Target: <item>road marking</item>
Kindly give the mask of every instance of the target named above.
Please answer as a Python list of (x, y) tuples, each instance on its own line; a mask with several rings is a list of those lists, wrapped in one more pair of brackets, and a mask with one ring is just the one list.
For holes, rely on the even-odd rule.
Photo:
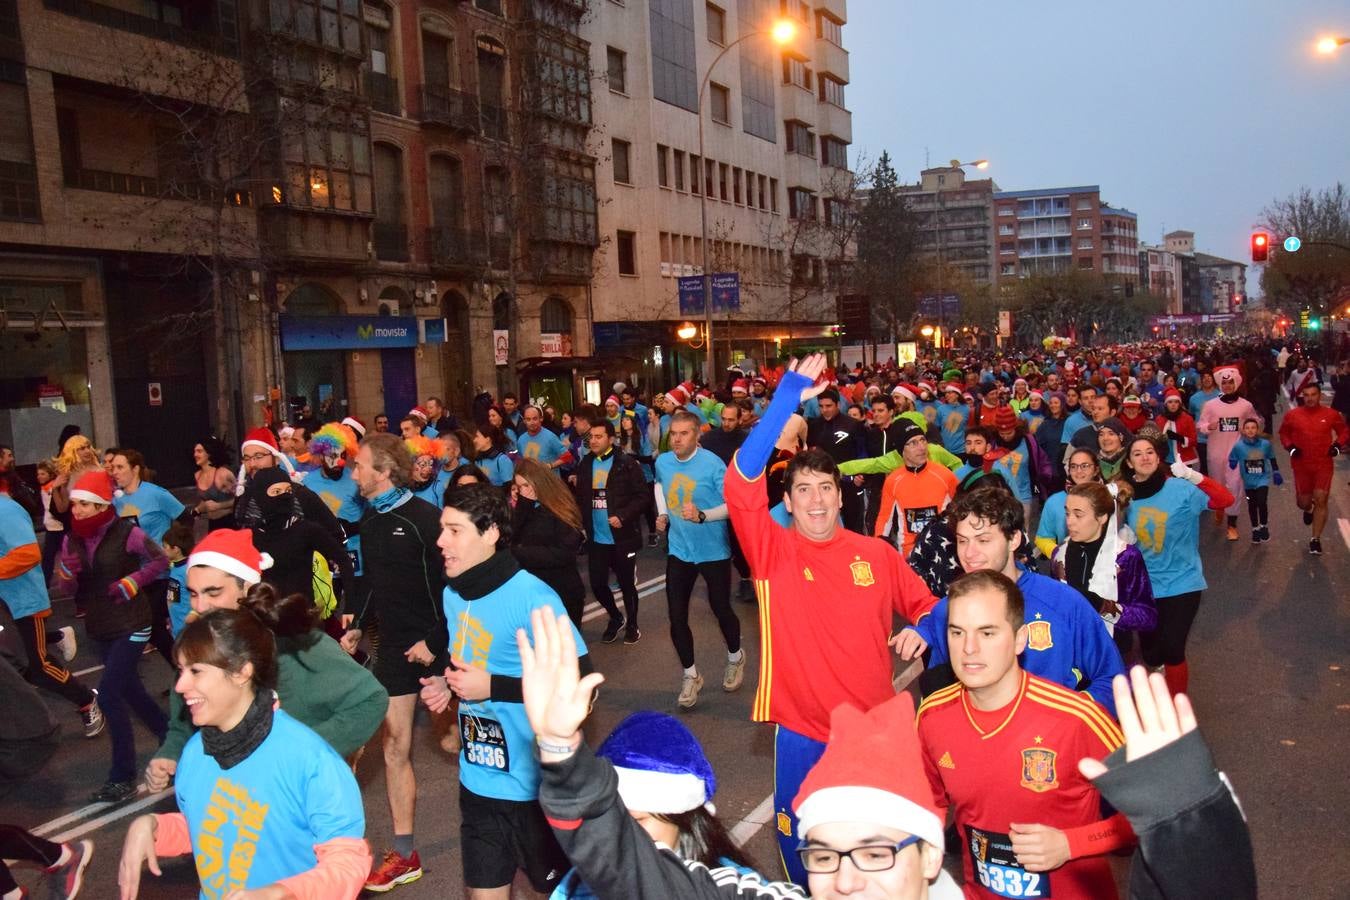
[(771, 794), (762, 801), (743, 819), (731, 829), (730, 836), (733, 843), (738, 847), (743, 846), (766, 824), (772, 819), (774, 810), (773, 795)]
[[(608, 614), (596, 600), (585, 607), (582, 619), (583, 624)], [(647, 596), (664, 590), (665, 584), (664, 576), (642, 583), (649, 586), (644, 589), (640, 589), (638, 593), (639, 598)]]
[(1350, 519), (1342, 518), (1338, 518), (1338, 527), (1344, 543), (1350, 550)]
[(102, 665), (99, 665), (77, 671), (71, 673), (73, 676), (78, 677), (102, 670), (105, 667)]
[(106, 825), (127, 817), (173, 794), (173, 787), (161, 791), (150, 793), (133, 803), (117, 808), (102, 816), (91, 820), (51, 838), (54, 843), (62, 843), (76, 839), (101, 828)]
[[(109, 810), (116, 805), (106, 802), (93, 803), (50, 821), (30, 830), (34, 835), (45, 836), (62, 828), (80, 821), (92, 815)], [(138, 794), (143, 794), (149, 789), (143, 784), (138, 786)], [(153, 795), (157, 798), (166, 794), (172, 789), (167, 789)], [(59, 842), (68, 838), (51, 838), (55, 842)], [(103, 821), (105, 817), (92, 821)]]

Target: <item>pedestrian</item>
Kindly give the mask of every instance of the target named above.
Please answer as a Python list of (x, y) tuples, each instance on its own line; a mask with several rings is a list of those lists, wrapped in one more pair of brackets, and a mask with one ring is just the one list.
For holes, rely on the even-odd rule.
[[(650, 490), (655, 478), (653, 464), (655, 456), (652, 446), (648, 441), (645, 423), (634, 414), (625, 411), (620, 416), (616, 443), (620, 450), (636, 459), (640, 466), (644, 480)], [(660, 537), (656, 528), (656, 512), (654, 504), (648, 503), (644, 510), (643, 517), (647, 525), (648, 547), (657, 547)]]
[(513, 480), (516, 492), (512, 521), (511, 550), (521, 567), (545, 583), (556, 592), (574, 625), (580, 629), (585, 598), (585, 586), (578, 571), (577, 558), (584, 536), (581, 513), (570, 490), (547, 465), (528, 456), (518, 461)]
[(885, 476), (879, 500), (874, 535), (887, 540), (907, 558), (917, 539), (929, 522), (941, 514), (954, 497), (958, 484), (956, 477), (945, 467), (929, 461), (929, 445), (922, 428), (911, 421), (900, 420), (895, 440), (904, 464)]
[(51, 582), (55, 561), (58, 555), (65, 528), (64, 524), (52, 505), (52, 498), (58, 475), (55, 459), (39, 461), (36, 465), (36, 471), (40, 494), (42, 533), (42, 571), (44, 585)]
[(563, 441), (551, 430), (545, 427), (544, 414), (537, 406), (529, 405), (522, 412), (523, 432), (517, 437), (517, 446), (522, 458), (537, 461), (555, 472), (572, 461), (568, 450)]
[(0, 443), (0, 487), (6, 490), (10, 497), (28, 513), (36, 529), (41, 527), (43, 518), (43, 504), (41, 496), (17, 471), (16, 460), (12, 447)]
[[(614, 424), (603, 418), (591, 425), (588, 433), (590, 453), (577, 466), (575, 492), (587, 536), (587, 557), (591, 589), (610, 618), (601, 637), (602, 643), (613, 643), (623, 631), (625, 644), (636, 644), (641, 636), (638, 619), (639, 597), (635, 582), (636, 556), (642, 545), (640, 519), (652, 498), (639, 464), (635, 458), (616, 449)], [(623, 613), (619, 611), (609, 585), (609, 574), (613, 572), (623, 596)]]
[[(1187, 412), (1197, 424), (1206, 402), (1220, 395), (1212, 372), (1206, 371), (1199, 376), (1199, 387), (1191, 395), (1187, 401)], [(1210, 433), (1197, 427), (1196, 433), (1197, 453), (1199, 460), (1198, 470), (1203, 474), (1208, 475), (1208, 457), (1207, 444)]]
[[(861, 423), (849, 417), (841, 408), (839, 390), (829, 387), (818, 396), (820, 415), (807, 418), (807, 447), (824, 450), (837, 465), (842, 462), (863, 458), (866, 453), (865, 434)], [(850, 478), (841, 482), (843, 505), (842, 521), (847, 529), (864, 534), (864, 504), (861, 484), (857, 484)]]
[(1066, 489), (1050, 495), (1043, 504), (1036, 532), (1035, 545), (1048, 560), (1057, 546), (1067, 539), (1066, 513), (1067, 487), (1088, 483), (1104, 483), (1098, 455), (1084, 448), (1073, 449), (1065, 468), (1068, 476)]
[(677, 704), (681, 709), (693, 709), (705, 681), (696, 668), (693, 634), (689, 626), (689, 608), (696, 581), (702, 576), (709, 601), (727, 650), (722, 688), (726, 692), (738, 691), (743, 681), (746, 656), (741, 644), (740, 623), (731, 606), (731, 549), (723, 487), (726, 467), (715, 455), (699, 446), (700, 422), (694, 414), (682, 410), (671, 416), (669, 437), (671, 449), (657, 457), (655, 493), (658, 531), (667, 532), (666, 589), (671, 636), (683, 672)]
[(1237, 393), (1243, 379), (1235, 366), (1227, 366), (1216, 370), (1215, 375), (1222, 393), (1205, 404), (1197, 421), (1197, 431), (1208, 434), (1207, 448), (1209, 476), (1220, 482), (1232, 497), (1231, 506), (1224, 510), (1216, 511), (1216, 520), (1222, 523), (1226, 515), (1228, 541), (1237, 541), (1238, 535), (1236, 525), (1242, 491), (1241, 475), (1227, 467), (1228, 455), (1241, 437), (1241, 422), (1248, 418), (1259, 418), (1254, 406)]
[[(114, 495), (114, 505), (119, 516), (132, 519), (154, 542), (159, 543), (174, 520), (191, 521), (183, 504), (167, 490), (153, 482), (155, 473), (145, 465), (144, 457), (137, 450), (120, 447), (112, 458), (111, 473), (118, 489)], [(168, 583), (166, 575), (147, 587), (146, 592), (152, 615), (151, 644), (172, 668), (174, 664), (172, 653), (173, 640), (169, 627), (167, 600)]]
[(112, 743), (112, 760), (106, 783), (91, 796), (91, 802), (120, 802), (135, 793), (136, 757), (131, 712), (135, 714), (161, 743), (168, 725), (164, 712), (146, 691), (136, 666), (151, 635), (152, 613), (145, 589), (165, 577), (168, 565), (162, 549), (138, 526), (114, 514), (112, 481), (102, 470), (87, 470), (69, 492), (73, 522), (66, 535), (56, 573), (58, 581), (73, 587), (86, 612), (85, 628), (104, 665), (98, 688), (98, 698)]
[(293, 483), (293, 490), (305, 519), (321, 526), (341, 543), (346, 536), (336, 515), (316, 493), (301, 483), (291, 460), (281, 452), (275, 436), (269, 429), (260, 427), (247, 433), (241, 445), (241, 467), (236, 482), (235, 524), (239, 528), (252, 528), (261, 520), (261, 510), (244, 496), (249, 479), (259, 472), (274, 468), (282, 468)]
[[(360, 542), (360, 522), (366, 510), (366, 504), (351, 473), (351, 462), (359, 448), (360, 434), (344, 419), (344, 423), (328, 423), (315, 434), (309, 445), (311, 457), (319, 463), (318, 474), (308, 477), (306, 487), (319, 497), (326, 508), (332, 511), (345, 538), (343, 544), (351, 562), (353, 577), (362, 576), (362, 560)], [(361, 424), (351, 417), (347, 417), (352, 421)]]
[(1350, 431), (1344, 417), (1336, 410), (1321, 406), (1321, 387), (1313, 381), (1304, 384), (1297, 396), (1301, 404), (1286, 413), (1279, 430), (1279, 439), (1290, 455), (1295, 484), (1296, 502), (1303, 514), (1304, 524), (1312, 527), (1308, 553), (1316, 555), (1322, 554), (1321, 535), (1328, 516), (1328, 501), (1335, 460), (1344, 446), (1350, 446)]
[(131, 823), (124, 842), (118, 877), (122, 900), (135, 900), (144, 866), (159, 875), (159, 856), (193, 855), (201, 885), (200, 897), (293, 896), (301, 900), (357, 897), (370, 864), (360, 789), (347, 763), (322, 738), (276, 705), (277, 662), (274, 636), (254, 609), (219, 609), (188, 624), (174, 647), (182, 670), (175, 684), (198, 730), (185, 746), (174, 778), (178, 812), (140, 816)]
[(194, 477), (197, 500), (193, 507), (194, 515), (207, 518), (208, 530), (233, 527), (236, 478), (232, 469), (232, 457), (228, 448), (212, 434), (193, 446), (193, 459), (197, 469)]
[(1271, 442), (1260, 435), (1260, 421), (1250, 417), (1242, 425), (1242, 439), (1234, 445), (1228, 460), (1229, 469), (1240, 470), (1247, 503), (1252, 532), (1251, 543), (1258, 544), (1269, 540), (1268, 519), (1268, 495), (1270, 485), (1281, 486), (1283, 481)]
[(438, 440), (419, 435), (412, 438), (405, 438), (405, 442), (413, 461), (409, 490), (417, 497), (435, 506), (439, 506), (449, 481), (449, 472), (446, 466), (450, 460), (446, 447)]
[(171, 634), (175, 641), (185, 625), (191, 609), (186, 581), (187, 561), (195, 545), (194, 530), (184, 523), (176, 521), (165, 534), (161, 542), (169, 564), (166, 596)]
[(493, 485), (502, 486), (509, 484), (514, 470), (513, 462), (509, 454), (509, 441), (499, 427), (489, 424), (484, 424), (470, 432), (473, 452), (473, 460), (485, 473)]
[(1174, 458), (1193, 468), (1197, 465), (1200, 456), (1196, 423), (1189, 413), (1184, 410), (1182, 393), (1175, 388), (1165, 390), (1162, 407), (1154, 421), (1160, 427), (1171, 444)]

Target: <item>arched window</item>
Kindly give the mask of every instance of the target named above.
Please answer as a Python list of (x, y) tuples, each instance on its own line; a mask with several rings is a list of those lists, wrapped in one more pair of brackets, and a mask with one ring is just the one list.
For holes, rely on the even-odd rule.
[(404, 215), (403, 186), (403, 155), (401, 150), (392, 144), (376, 143), (374, 149), (375, 190), (376, 194), (374, 232), (374, 240), (377, 259), (393, 261), (408, 261), (408, 238)]
[(570, 304), (562, 298), (554, 296), (545, 300), (540, 309), (540, 333), (571, 334), (573, 327), (573, 313)]

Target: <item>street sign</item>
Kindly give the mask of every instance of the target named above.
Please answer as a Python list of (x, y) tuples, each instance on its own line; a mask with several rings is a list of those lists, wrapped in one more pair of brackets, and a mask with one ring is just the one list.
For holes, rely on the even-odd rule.
[(940, 295), (924, 295), (919, 298), (917, 309), (918, 315), (933, 318), (954, 318), (959, 314), (960, 306), (960, 299), (958, 294), (944, 294)]
[(1299, 237), (1291, 235), (1284, 240), (1283, 247), (1286, 252), (1296, 252), (1302, 247), (1302, 242)]
[(837, 299), (837, 317), (843, 328), (843, 334), (852, 340), (869, 340), (872, 335), (872, 327), (870, 300), (869, 296), (858, 294), (840, 295)]
[[(710, 286), (714, 312), (724, 312), (740, 310), (740, 294), (739, 273), (713, 273)], [(677, 279), (680, 313), (688, 315), (704, 315), (703, 294), (703, 275), (695, 276), (684, 276)]]

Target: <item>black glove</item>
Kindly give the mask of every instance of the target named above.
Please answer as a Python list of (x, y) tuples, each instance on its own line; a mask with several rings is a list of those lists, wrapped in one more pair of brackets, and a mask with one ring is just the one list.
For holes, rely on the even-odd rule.
[(1182, 440), (1182, 436), (1178, 433), (1174, 431), (1166, 432), (1168, 440), (1174, 442), (1178, 442)]

